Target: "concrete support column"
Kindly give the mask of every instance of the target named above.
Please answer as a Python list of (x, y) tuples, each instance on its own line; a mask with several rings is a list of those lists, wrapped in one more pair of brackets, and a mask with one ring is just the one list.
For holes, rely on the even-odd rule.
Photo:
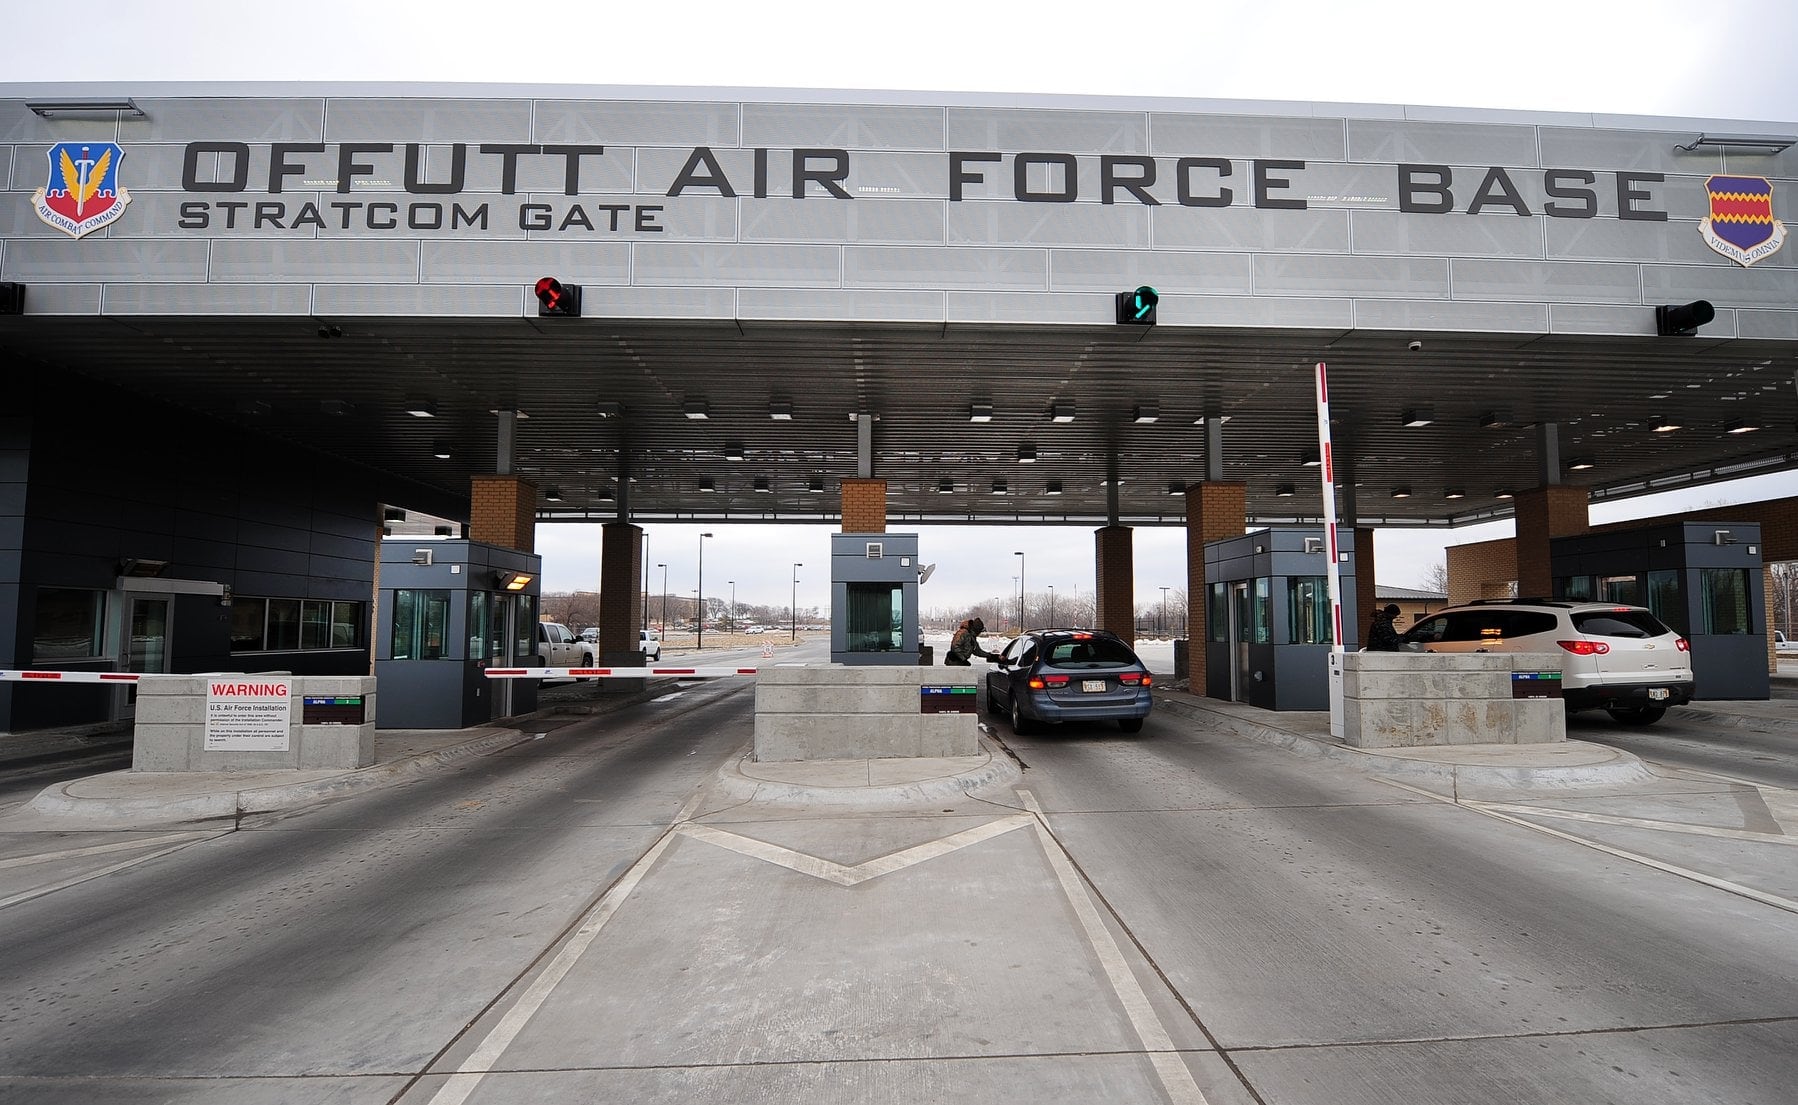
[(1246, 484), (1240, 482), (1208, 481), (1187, 487), (1186, 494), (1187, 577), (1187, 660), (1189, 687), (1194, 694), (1206, 695), (1206, 643), (1209, 639), (1207, 588), (1205, 576), (1204, 545), (1208, 542), (1241, 535), (1246, 531)]
[(842, 533), (884, 533), (886, 528), (886, 495), (887, 485), (885, 479), (865, 478), (841, 480)]
[(1352, 651), (1364, 644), (1363, 636), (1376, 608), (1375, 575), (1375, 531), (1371, 528), (1355, 528), (1352, 533), (1355, 580), (1354, 608), (1357, 613), (1357, 624), (1344, 624), (1344, 647)]
[(1582, 534), (1590, 531), (1588, 496), (1585, 488), (1557, 484), (1519, 492), (1514, 499), (1518, 594), (1522, 597), (1548, 598), (1553, 595), (1553, 582), (1550, 564), (1549, 541), (1554, 537)]
[(1134, 611), (1133, 531), (1129, 526), (1107, 526), (1095, 530), (1096, 598), (1096, 628), (1111, 631), (1133, 646), (1135, 641)]
[(538, 492), (534, 484), (521, 478), (507, 475), (471, 477), (471, 511), (468, 535), (471, 540), (524, 552), (534, 552), (534, 519)]
[(638, 633), (643, 607), (639, 591), (642, 581), (642, 528), (634, 524), (613, 521), (602, 526), (599, 628), (598, 651), (602, 659), (608, 655), (636, 651), (639, 646)]

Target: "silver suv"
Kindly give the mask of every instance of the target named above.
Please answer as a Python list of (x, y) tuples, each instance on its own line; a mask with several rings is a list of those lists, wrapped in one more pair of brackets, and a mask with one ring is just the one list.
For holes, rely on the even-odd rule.
[(1659, 721), (1669, 707), (1690, 702), (1695, 687), (1688, 642), (1643, 607), (1599, 602), (1520, 599), (1516, 600), (1484, 600), (1443, 609), (1427, 616), (1401, 636), (1405, 650), (1431, 652), (1558, 652), (1563, 664), (1563, 697), (1568, 710), (1603, 708), (1621, 723), (1644, 725)]

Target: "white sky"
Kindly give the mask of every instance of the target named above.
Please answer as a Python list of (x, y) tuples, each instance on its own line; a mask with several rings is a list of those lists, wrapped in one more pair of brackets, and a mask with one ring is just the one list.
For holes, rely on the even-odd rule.
[[(416, 81), (925, 90), (1379, 103), (1651, 115), (1782, 123), (1781, 132), (1798, 130), (1798, 3), (1791, 0), (1519, 0), (1487, 5), (1402, 2), (1241, 4), (1207, 0), (1160, 4), (909, 0), (875, 7), (796, 0), (777, 4), (683, 0), (677, 4), (355, 3), (327, 0), (278, 6), (204, 0), (89, 0), (66, 26), (42, 6), (0, 0), (8, 33), (0, 37), (0, 82), (108, 82), (127, 95), (132, 81)], [(738, 601), (786, 606), (798, 560), (800, 606), (827, 603), (828, 527), (711, 525), (648, 527), (652, 592), (666, 563), (672, 593), (694, 590), (700, 532), (707, 530), (706, 591), (735, 578)], [(921, 528), (921, 559), (939, 564), (921, 600), (927, 609), (1011, 595), (1023, 549), (1027, 589), (1090, 592), (1094, 580), (1092, 528)], [(1445, 545), (1510, 535), (1505, 523), (1444, 532), (1381, 531), (1376, 547), (1379, 583), (1418, 587)], [(597, 589), (599, 530), (580, 525), (538, 527), (546, 592)], [(1592, 509), (1595, 523), (1705, 506), (1798, 493), (1798, 476), (1788, 474), (1736, 489), (1721, 486)], [(1185, 586), (1183, 530), (1145, 527), (1134, 534), (1138, 604), (1160, 601), (1162, 586)]]

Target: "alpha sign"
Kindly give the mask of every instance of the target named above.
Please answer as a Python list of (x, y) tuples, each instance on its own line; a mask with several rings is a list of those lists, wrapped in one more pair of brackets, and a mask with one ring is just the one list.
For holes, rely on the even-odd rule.
[[(182, 160), (182, 190), (192, 197), (177, 204), (176, 229), (207, 232), (357, 230), (372, 232), (517, 230), (572, 234), (636, 235), (666, 232), (666, 205), (583, 190), (583, 173), (609, 157), (631, 159), (636, 151), (586, 144), (449, 143), (447, 165), (426, 173), (424, 145), (415, 142), (272, 143), (263, 162), (246, 142), (187, 143)], [(1036, 204), (1097, 203), (1202, 209), (1247, 205), (1267, 210), (1305, 210), (1311, 207), (1304, 160), (1103, 154), (1086, 160), (1061, 152), (952, 151), (942, 155), (943, 194), (952, 204), (976, 197)], [(1588, 219), (1612, 210), (1621, 221), (1668, 221), (1664, 173), (1399, 164), (1392, 166), (1391, 189), (1399, 212)], [(835, 148), (749, 149), (750, 166), (732, 173), (712, 147), (695, 146), (665, 181), (639, 182), (636, 190), (673, 198), (691, 196), (855, 202), (852, 152)], [(1773, 217), (1774, 187), (1763, 177), (1712, 177), (1707, 190), (1711, 213), (1699, 229), (1712, 249), (1746, 267), (1782, 247), (1785, 226)], [(498, 175), (500, 197), (518, 196), (521, 164), (560, 174), (562, 200), (528, 189), (526, 199), (495, 203), (491, 187), (472, 191), (467, 185), (470, 163), (480, 163), (482, 180)], [(98, 161), (84, 177), (80, 158), (53, 165), (69, 188), (85, 192), (88, 179), (115, 176), (122, 149), (110, 167)], [(357, 191), (418, 196), (417, 200), (350, 198)], [(63, 228), (75, 238), (97, 227)], [(109, 221), (123, 212), (123, 198), (108, 213)]]

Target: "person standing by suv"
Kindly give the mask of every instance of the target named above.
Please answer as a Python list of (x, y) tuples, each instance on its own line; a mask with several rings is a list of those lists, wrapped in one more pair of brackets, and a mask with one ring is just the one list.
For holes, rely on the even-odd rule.
[(999, 654), (988, 651), (979, 642), (978, 637), (985, 632), (984, 620), (977, 617), (963, 622), (954, 635), (949, 652), (945, 658), (945, 665), (970, 666), (970, 656), (977, 655), (989, 659), (997, 659)]
[(1400, 606), (1390, 603), (1374, 613), (1369, 629), (1365, 651), (1401, 651), (1401, 640), (1394, 624), (1395, 619), (1400, 612)]

